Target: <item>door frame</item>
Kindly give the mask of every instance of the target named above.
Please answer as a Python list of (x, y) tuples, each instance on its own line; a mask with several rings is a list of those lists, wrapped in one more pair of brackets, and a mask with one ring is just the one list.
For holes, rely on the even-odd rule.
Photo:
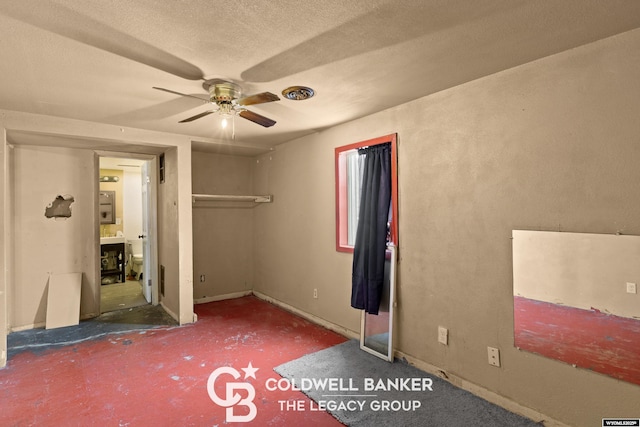
[[(158, 211), (157, 203), (159, 179), (158, 156), (153, 156), (153, 158), (147, 160), (148, 166), (148, 174), (149, 180), (147, 190), (147, 198), (148, 202), (147, 209), (147, 233), (146, 238), (148, 241), (148, 246), (143, 243), (143, 258), (152, 261), (145, 265), (145, 274), (150, 272), (150, 277), (144, 278), (145, 282), (143, 286), (148, 284), (151, 279), (151, 304), (155, 306), (159, 304), (160, 300), (159, 284), (158, 251), (157, 221)], [(146, 248), (149, 247), (148, 254)]]
[[(157, 165), (159, 156), (154, 154), (144, 154), (129, 152), (96, 150), (94, 153), (96, 166), (94, 183), (96, 183), (96, 207), (99, 191), (100, 157), (106, 157), (141, 160), (149, 162), (149, 178), (150, 180), (149, 203), (147, 215), (148, 225), (148, 236), (151, 254), (144, 254), (145, 263), (150, 261), (151, 281), (151, 293), (152, 297), (151, 304), (155, 306), (159, 304), (158, 256), (157, 218), (158, 216), (157, 202), (158, 194), (158, 169)], [(95, 278), (94, 282), (96, 287), (96, 298), (98, 306), (97, 315), (101, 315), (101, 285), (99, 265), (96, 265)], [(98, 259), (100, 255), (100, 247), (99, 224), (97, 224), (95, 236), (97, 238), (94, 257)], [(145, 278), (145, 284), (148, 283), (149, 278)]]

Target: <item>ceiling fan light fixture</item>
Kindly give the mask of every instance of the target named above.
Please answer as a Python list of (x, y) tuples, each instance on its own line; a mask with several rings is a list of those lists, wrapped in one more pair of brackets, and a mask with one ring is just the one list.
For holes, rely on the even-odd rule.
[[(179, 123), (188, 123), (214, 113), (222, 115), (229, 114), (226, 121), (227, 125), (230, 116), (232, 124), (235, 128), (233, 119), (237, 114), (242, 118), (264, 127), (270, 127), (275, 125), (276, 121), (261, 115), (245, 108), (245, 106), (250, 106), (268, 103), (281, 100), (278, 96), (269, 92), (263, 92), (241, 98), (241, 89), (237, 84), (219, 79), (212, 79), (204, 82), (203, 86), (209, 93), (209, 104), (213, 104), (214, 108), (179, 121)], [(152, 87), (155, 89), (182, 96), (192, 97), (204, 101), (201, 97), (194, 96), (158, 87)]]
[(292, 86), (287, 88), (282, 91), (282, 95), (286, 98), (290, 100), (295, 100), (297, 101), (309, 99), (315, 95), (315, 91), (311, 88), (304, 86)]

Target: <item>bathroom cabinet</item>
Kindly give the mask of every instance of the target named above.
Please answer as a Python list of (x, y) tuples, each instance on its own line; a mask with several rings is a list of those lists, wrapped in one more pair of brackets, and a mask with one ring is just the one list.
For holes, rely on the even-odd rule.
[(125, 281), (125, 243), (110, 243), (108, 244), (101, 244), (101, 279), (110, 276), (114, 276), (118, 277), (118, 284)]

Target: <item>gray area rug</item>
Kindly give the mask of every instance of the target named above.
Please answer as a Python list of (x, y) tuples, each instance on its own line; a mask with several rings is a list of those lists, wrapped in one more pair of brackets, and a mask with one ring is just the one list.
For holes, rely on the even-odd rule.
[(353, 340), (306, 356), (273, 368), (277, 373), (286, 378), (314, 401), (317, 408), (324, 408), (346, 426), (385, 426), (404, 427), (409, 426), (466, 427), (470, 426), (509, 427), (526, 427), (542, 425), (490, 403), (437, 377), (428, 374), (402, 361), (390, 363), (360, 350), (358, 341)]

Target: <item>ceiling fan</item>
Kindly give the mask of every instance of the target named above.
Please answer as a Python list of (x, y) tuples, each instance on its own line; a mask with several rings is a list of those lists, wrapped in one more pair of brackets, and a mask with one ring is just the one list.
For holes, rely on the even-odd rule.
[(206, 103), (212, 103), (218, 108), (206, 111), (180, 121), (179, 123), (191, 122), (216, 112), (223, 116), (223, 127), (226, 123), (226, 117), (232, 117), (237, 114), (241, 117), (264, 127), (272, 127), (276, 122), (271, 119), (246, 109), (245, 106), (266, 103), (281, 100), (278, 96), (269, 92), (264, 92), (249, 96), (241, 97), (241, 89), (239, 85), (231, 82), (219, 79), (210, 79), (203, 83), (203, 88), (209, 92), (209, 100), (202, 97), (186, 94), (163, 88), (157, 87), (152, 87), (155, 89), (182, 96), (194, 98)]

